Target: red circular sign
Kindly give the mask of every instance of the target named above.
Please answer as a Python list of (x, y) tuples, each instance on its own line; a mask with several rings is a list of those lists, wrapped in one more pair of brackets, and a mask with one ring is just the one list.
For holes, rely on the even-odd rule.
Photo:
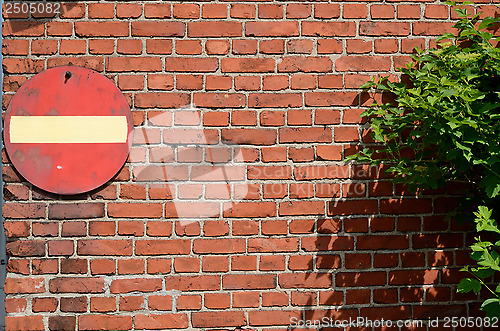
[(72, 66), (64, 66), (46, 70), (29, 79), (16, 93), (10, 103), (6, 114), (4, 136), (6, 149), (11, 161), (20, 174), (35, 186), (47, 191), (60, 194), (76, 194), (93, 190), (110, 180), (124, 164), (130, 151), (133, 126), (131, 113), (127, 102), (120, 90), (106, 77), (90, 69)]

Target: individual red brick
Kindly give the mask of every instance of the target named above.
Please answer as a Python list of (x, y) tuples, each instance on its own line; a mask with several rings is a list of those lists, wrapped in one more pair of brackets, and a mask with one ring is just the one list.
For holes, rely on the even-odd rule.
[(228, 293), (206, 293), (204, 296), (204, 303), (206, 308), (213, 309), (227, 309), (230, 307), (231, 295)]
[(309, 4), (296, 4), (290, 3), (292, 4), (287, 4), (286, 9), (286, 15), (287, 19), (291, 19), (295, 18), (302, 19), (307, 18), (311, 16), (311, 12), (312, 6)]
[(116, 223), (113, 221), (90, 221), (89, 224), (89, 234), (91, 235), (106, 236), (111, 236), (115, 235), (116, 231)]
[(180, 22), (169, 22), (147, 21), (134, 21), (131, 25), (132, 36), (155, 37), (180, 37), (184, 36), (185, 32), (185, 24)]
[[(23, 298), (6, 298), (5, 301), (5, 309), (7, 313), (21, 313), (26, 311), (27, 304), (27, 300)], [(56, 301), (57, 303), (57, 298)]]
[(249, 321), (250, 325), (256, 326), (265, 325), (277, 325), (288, 326), (291, 320), (300, 320), (301, 311), (297, 310), (281, 310), (277, 311), (269, 310), (267, 311), (253, 311), (249, 313)]
[(51, 293), (103, 293), (105, 289), (104, 288), (104, 279), (96, 277), (91, 278), (79, 277), (62, 277), (58, 278), (52, 278), (49, 282), (49, 289)]
[(204, 290), (202, 291), (216, 290), (220, 290), (220, 276), (210, 275), (203, 275), (201, 276), (177, 276), (167, 277), (165, 280), (165, 289), (167, 290), (174, 289), (184, 291), (197, 291)]
[(317, 50), (318, 54), (329, 54), (342, 53), (343, 49), (342, 43), (340, 41), (331, 39), (319, 39), (317, 43)]
[(379, 40), (375, 40), (374, 48), (376, 53), (393, 53), (397, 52), (398, 48), (398, 45), (397, 40), (393, 39), (377, 39)]
[(130, 75), (120, 75), (118, 78), (118, 86), (123, 90), (142, 90), (144, 87), (144, 77), (142, 76)]
[(220, 254), (225, 253), (241, 253), (245, 251), (245, 243), (243, 239), (198, 239), (194, 240), (193, 247), (193, 252), (200, 254), (216, 253)]
[(394, 12), (395, 14), (394, 6), (390, 5), (374, 4), (370, 7), (370, 13), (372, 18), (375, 19), (389, 19), (394, 18)]
[(410, 34), (410, 27), (409, 23), (397, 22), (360, 22), (360, 35), (377, 36), (406, 36)]
[(161, 19), (170, 18), (171, 16), (171, 4), (167, 3), (151, 3), (149, 4), (145, 4), (144, 7), (144, 16), (147, 18), (157, 18)]
[(302, 98), (301, 94), (295, 93), (280, 93), (276, 94), (263, 93), (259, 94), (250, 94), (249, 96), (248, 103), (249, 107), (256, 108), (262, 108), (273, 107), (277, 108), (302, 107)]
[(327, 19), (338, 18), (340, 15), (340, 5), (335, 3), (329, 4), (321, 4), (319, 3), (314, 5), (314, 17), (320, 19)]
[(211, 237), (228, 235), (229, 233), (229, 225), (227, 221), (205, 221), (204, 224), (204, 235), (207, 236), (211, 236)]
[(90, 300), (90, 312), (111, 312), (116, 311), (116, 298), (112, 297), (91, 297)]
[(200, 268), (200, 261), (198, 258), (190, 257), (184, 257), (182, 258), (175, 258), (174, 261), (174, 270), (179, 273), (186, 272), (198, 272)]
[(259, 129), (222, 129), (222, 141), (235, 143), (238, 144), (266, 145), (273, 145), (276, 141), (276, 137), (277, 135), (275, 130)]
[(45, 208), (46, 210), (45, 204), (41, 203), (31, 203), (27, 204), (19, 203), (5, 203), (3, 206), (3, 216), (8, 219), (27, 219), (25, 218), (31, 219), (44, 218), (45, 212)]
[(146, 42), (146, 52), (149, 54), (171, 54), (172, 52), (172, 44), (173, 46), (172, 40), (164, 39), (160, 39), (154, 38), (156, 39), (147, 39)]
[(233, 270), (246, 271), (257, 270), (257, 257), (255, 256), (233, 256), (231, 260), (231, 269)]
[(376, 56), (345, 56), (338, 59), (335, 64), (336, 70), (341, 71), (350, 71), (354, 70), (361, 71), (380, 71), (389, 70), (391, 66), (390, 58), (386, 57)]
[[(311, 90), (316, 88), (317, 86), (317, 77), (313, 75), (305, 75), (295, 74), (297, 75), (293, 75), (291, 81), (291, 85), (292, 89), (309, 89)], [(290, 123), (290, 118), (289, 120), (289, 124), (294, 125)], [(289, 115), (290, 113), (292, 111), (289, 111)]]
[(80, 37), (109, 37), (128, 36), (129, 32), (129, 25), (127, 22), (107, 21), (99, 22), (91, 21), (86, 22), (75, 22), (75, 34)]
[(142, 53), (142, 41), (137, 39), (119, 39), (117, 42), (117, 53), (121, 54), (134, 55), (138, 55)]
[(155, 310), (171, 310), (172, 308), (172, 297), (168, 295), (152, 295), (148, 297), (148, 304), (150, 309)]
[[(29, 40), (8, 40), (8, 39), (3, 41), (3, 43), (2, 54), (7, 55), (28, 55), (30, 43)], [(56, 49), (57, 47), (57, 40), (56, 42)], [(33, 44), (34, 40), (32, 43)]]
[(315, 142), (332, 142), (331, 133), (331, 129), (327, 128), (283, 128), (279, 130), (280, 137), (279, 139), (280, 143), (292, 143)]
[(224, 311), (222, 312), (200, 312), (192, 314), (192, 322), (193, 326), (199, 328), (222, 327), (242, 326), (247, 324), (245, 315), (243, 311)]
[(91, 272), (93, 275), (98, 274), (114, 274), (116, 270), (116, 265), (115, 261), (107, 259), (93, 259), (95, 260), (91, 260), (90, 264)]
[(174, 4), (173, 7), (173, 16), (176, 18), (199, 18), (200, 14), (200, 6), (197, 4), (190, 4), (183, 3), (179, 4)]
[(325, 57), (285, 57), (278, 65), (278, 71), (281, 72), (330, 72), (332, 69), (332, 62), (329, 58)]
[(282, 162), (286, 161), (287, 154), (286, 149), (286, 147), (266, 147), (261, 149), (262, 157), (262, 161), (265, 162)]
[(447, 22), (413, 22), (413, 36), (435, 36), (440, 35), (446, 32), (451, 30), (453, 23)]
[(299, 36), (299, 27), (298, 22), (288, 21), (278, 22), (274, 22), (270, 21), (268, 22), (247, 22), (245, 31), (247, 36), (260, 37), (282, 37)]
[(409, 245), (408, 241), (408, 237), (403, 235), (392, 235), (376, 236), (362, 236), (358, 237), (357, 244), (356, 244), (358, 249), (368, 249), (372, 250), (387, 249), (406, 249)]
[(4, 24), (3, 31), (3, 36), (29, 36), (33, 37), (38, 36), (42, 36), (44, 33), (44, 25), (39, 24), (38, 22), (24, 21), (9, 21), (8, 24)]
[(229, 271), (229, 260), (227, 257), (221, 256), (205, 256), (203, 259), (202, 264), (202, 268), (203, 272), (225, 272)]
[(342, 148), (341, 146), (333, 145), (318, 145), (316, 148), (316, 154), (318, 158), (325, 160), (340, 160), (342, 156)]
[(398, 5), (397, 8), (397, 18), (400, 19), (419, 19), (420, 17), (420, 5), (417, 4), (413, 5), (408, 5), (404, 4), (406, 5)]
[(30, 234), (30, 223), (26, 221), (17, 221), (13, 222), (7, 221), (5, 222), (4, 223), (4, 230), (6, 237), (11, 238), (28, 237)]
[(293, 306), (307, 306), (316, 305), (317, 303), (317, 293), (311, 292), (292, 292), (291, 301)]
[(277, 39), (273, 40), (262, 40), (259, 42), (260, 48), (260, 53), (267, 54), (283, 54), (284, 52), (284, 41), (282, 40)]
[(372, 42), (373, 41), (365, 41), (361, 39), (351, 39), (347, 40), (347, 53), (352, 53), (356, 54), (369, 53), (371, 52), (373, 47)]
[(60, 310), (63, 312), (86, 312), (87, 310), (87, 298), (85, 297), (64, 297), (60, 299)]
[(203, 77), (198, 75), (177, 75), (176, 78), (176, 85), (177, 89), (182, 90), (201, 90), (203, 86)]
[(176, 43), (176, 52), (177, 54), (186, 55), (194, 55), (201, 54), (202, 51), (201, 42), (196, 40), (177, 40)]
[(367, 4), (344, 4), (343, 9), (343, 17), (346, 18), (366, 18), (367, 16)]
[(125, 217), (132, 218), (154, 218), (161, 217), (163, 212), (162, 204), (156, 203), (109, 203), (108, 206), (108, 215), (111, 217), (116, 217), (121, 218)]
[(270, 289), (276, 287), (276, 276), (268, 274), (254, 275), (234, 274), (230, 274), (222, 277), (223, 288), (232, 290), (237, 289)]
[[(49, 55), (57, 53), (58, 44), (57, 41), (53, 40), (47, 40), (43, 42), (39, 40), (35, 40), (31, 42), (31, 44), (32, 54), (41, 55)], [(64, 47), (63, 50), (64, 52)]]
[(107, 19), (114, 18), (114, 4), (112, 3), (93, 3), (88, 5), (88, 18), (89, 18)]
[(242, 37), (242, 24), (238, 22), (224, 21), (206, 21), (202, 22), (188, 22), (188, 37), (199, 37), (203, 38), (208, 37)]
[[(117, 4), (116, 5), (116, 17), (119, 18), (137, 18), (142, 14), (143, 8), (141, 4), (127, 3), (119, 3)], [(152, 9), (147, 9), (146, 12), (146, 17), (148, 17), (149, 11)], [(152, 5), (147, 5), (144, 7), (148, 8)]]
[(225, 4), (204, 4), (202, 8), (202, 18), (212, 19), (213, 18), (227, 18), (227, 5)]
[(296, 255), (294, 256), (290, 256), (288, 264), (289, 269), (292, 270), (312, 270), (313, 268), (313, 257), (310, 255)]
[(121, 311), (132, 311), (143, 310), (145, 307), (144, 297), (140, 296), (135, 296), (131, 295), (133, 296), (120, 296), (119, 305), (120, 312)]
[(43, 316), (39, 315), (34, 315), (32, 316), (9, 316), (5, 317), (5, 329), (12, 331), (32, 331), (45, 330), (45, 328), (43, 320)]
[(45, 256), (45, 242), (43, 241), (27, 240), (19, 241), (10, 242), (6, 244), (6, 250), (8, 255), (13, 256), (20, 256), (24, 257), (29, 256)]
[[(257, 125), (257, 116), (255, 111), (250, 111), (238, 110), (240, 111), (236, 111), (232, 112), (231, 117), (231, 124), (237, 126), (253, 126)], [(252, 80), (245, 79), (242, 83), (241, 81), (237, 84), (252, 84)], [(260, 86), (260, 80), (261, 79), (257, 78), (258, 83)], [(236, 78), (238, 78), (237, 76), (235, 79), (235, 85), (236, 83)]]
[(162, 237), (167, 236), (167, 237), (171, 235), (172, 231), (172, 224), (171, 222), (163, 221), (148, 221), (146, 227), (146, 232), (148, 236), (152, 236), (154, 237), (158, 236)]
[(44, 258), (40, 259), (32, 260), (32, 268), (31, 273), (35, 275), (51, 274), (55, 274), (58, 273), (58, 260), (56, 259), (47, 259)]
[(207, 54), (221, 55), (228, 54), (228, 53), (230, 49), (230, 45), (229, 41), (225, 40), (207, 40), (205, 44), (205, 47)]
[(247, 4), (232, 4), (231, 7), (230, 11), (230, 15), (232, 18), (249, 19), (255, 18), (255, 14), (256, 10), (255, 5)]
[(279, 19), (283, 18), (283, 5), (271, 4), (259, 4), (258, 7), (258, 17), (262, 19)]
[(289, 202), (281, 202), (279, 206), (279, 215), (283, 216), (286, 215), (305, 215), (324, 214), (324, 201), (291, 201)]
[(243, 292), (234, 292), (232, 293), (233, 297), (233, 307), (236, 308), (247, 308), (251, 307), (255, 308), (259, 306), (259, 294), (257, 293), (249, 292), (245, 292), (241, 291)]
[(73, 203), (69, 204), (49, 204), (49, 218), (54, 219), (77, 219), (100, 218), (104, 216), (104, 203)]
[(287, 293), (279, 292), (263, 292), (262, 295), (262, 304), (264, 307), (277, 306), (277, 307), (282, 306), (287, 306), (289, 303), (289, 297)]
[(45, 292), (45, 280), (42, 278), (37, 278), (33, 277), (27, 278), (14, 278), (10, 277), (5, 280), (4, 290), (6, 294), (32, 293), (41, 293)]
[(121, 274), (141, 274), (145, 272), (144, 260), (140, 259), (129, 259), (125, 260), (118, 260), (118, 273)]
[(356, 33), (356, 26), (354, 22), (302, 22), (302, 34), (305, 36), (320, 36), (325, 37), (348, 36), (354, 36)]
[(170, 273), (171, 269), (171, 261), (170, 259), (158, 258), (149, 258), (147, 261), (147, 273), (152, 274), (165, 274)]
[(237, 54), (241, 55), (246, 54), (256, 54), (257, 52), (257, 48), (258, 44), (257, 40), (233, 40), (232, 46), (233, 44), (233, 46), (232, 50), (233, 54)]
[(132, 316), (106, 315), (99, 315), (94, 314), (90, 315), (79, 315), (78, 320), (79, 329), (84, 330), (97, 330), (101, 329), (124, 330), (128, 330), (132, 328), (133, 323)]
[(165, 61), (165, 65), (166, 71), (183, 72), (212, 72), (218, 70), (218, 63), (217, 59), (207, 58), (202, 59), (192, 58), (170, 58)]
[(47, 35), (52, 36), (71, 36), (73, 31), (73, 24), (69, 22), (47, 22)]
[(269, 76), (263, 77), (263, 90), (269, 90), (274, 91), (287, 89), (289, 86), (289, 77), (287, 76), (282, 75), (278, 76)]
[(123, 293), (136, 292), (134, 291), (141, 292), (152, 292), (160, 290), (162, 286), (162, 280), (155, 278), (136, 278), (132, 279), (116, 279), (112, 281), (110, 288), (110, 293)]
[(393, 285), (408, 284), (435, 284), (438, 282), (438, 278), (439, 270), (396, 270), (389, 273), (389, 284)]
[(161, 329), (184, 328), (188, 328), (189, 324), (188, 318), (186, 314), (150, 314), (146, 315), (142, 314), (135, 315), (135, 322), (136, 328), (141, 329)]
[(136, 241), (135, 249), (137, 255), (153, 255), (176, 254), (189, 254), (190, 248), (190, 242), (186, 240), (148, 240)]
[(78, 254), (83, 255), (131, 255), (132, 251), (132, 244), (131, 240), (116, 240), (94, 239), (85, 239), (78, 241), (78, 246), (77, 250)]
[(302, 54), (311, 54), (313, 50), (314, 45), (312, 40), (289, 40), (287, 44), (287, 49), (289, 53)]
[(260, 257), (259, 266), (259, 270), (264, 271), (284, 271), (286, 266), (285, 263), (285, 256), (280, 256), (266, 255)]
[(85, 259), (75, 259), (71, 258), (69, 259), (65, 259), (61, 260), (61, 273), (64, 274), (86, 274), (88, 270), (87, 266), (89, 262)]
[(447, 19), (449, 14), (449, 6), (447, 5), (435, 5), (429, 4), (425, 6), (424, 18), (435, 19)]
[(114, 51), (114, 41), (112, 40), (98, 39), (90, 39), (89, 42), (89, 53), (92, 54), (112, 54)]
[(53, 316), (49, 316), (49, 329), (52, 330), (74, 330), (76, 326), (76, 317), (74, 316), (55, 316), (51, 315)]

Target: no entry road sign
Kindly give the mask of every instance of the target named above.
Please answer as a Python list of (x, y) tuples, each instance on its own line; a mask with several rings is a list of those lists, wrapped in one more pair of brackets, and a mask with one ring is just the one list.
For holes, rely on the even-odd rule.
[(120, 90), (107, 78), (96, 72), (86, 68), (71, 66), (64, 66), (46, 70), (36, 75), (22, 85), (10, 102), (5, 119), (4, 137), (7, 152), (14, 166), (24, 178), (36, 186), (47, 191), (65, 195), (83, 193), (99, 187), (111, 179), (119, 170), (126, 160), (131, 147), (133, 124), (130, 110), (126, 100)]

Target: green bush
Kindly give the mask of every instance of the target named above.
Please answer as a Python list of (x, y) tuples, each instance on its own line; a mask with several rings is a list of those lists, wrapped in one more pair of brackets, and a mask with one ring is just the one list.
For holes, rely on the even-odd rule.
[[(403, 82), (392, 82), (386, 77), (369, 81), (360, 87), (390, 94), (395, 98), (393, 102), (375, 104), (361, 115), (366, 117), (376, 143), (345, 159), (364, 163), (377, 164), (383, 163), (388, 165), (387, 171), (393, 174), (396, 182), (405, 183), (412, 190), (443, 187), (449, 181), (466, 182), (471, 188), (468, 200), (477, 208), (474, 221), (478, 232), (488, 232), (490, 237), (498, 239), (500, 232), (493, 209), (500, 201), (500, 49), (491, 44), (499, 39), (490, 32), (500, 19), (489, 17), (480, 19), (479, 14), (469, 16), (465, 9), (454, 3), (447, 3), (453, 5), (460, 18), (454, 26), (456, 33), (446, 33), (438, 38), (439, 48), (425, 51), (417, 49), (412, 62), (405, 67), (397, 69), (404, 75)], [(486, 280), (500, 270), (500, 241), (482, 241), (479, 235), (472, 247), (471, 257), (477, 262), (477, 266), (464, 268), (472, 276), (461, 281), (458, 287), (459, 292), (479, 291), (483, 286), (493, 295), (484, 302), (481, 308), (490, 316), (500, 316), (500, 286), (491, 287)], [(469, 211), (468, 218), (473, 219)]]

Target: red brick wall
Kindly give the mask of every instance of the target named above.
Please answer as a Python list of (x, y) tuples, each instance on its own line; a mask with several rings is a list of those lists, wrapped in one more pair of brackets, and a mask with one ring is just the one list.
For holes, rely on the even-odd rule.
[[(353, 152), (360, 141), (370, 141), (358, 115), (372, 100), (370, 95), (360, 94), (357, 87), (372, 75), (397, 75), (395, 68), (407, 62), (414, 46), (428, 47), (439, 33), (449, 31), (455, 16), (447, 5), (432, 1), (341, 2), (317, 1), (260, 1), (175, 2), (165, 1), (75, 1), (63, 5), (59, 16), (35, 15), (7, 15), (3, 28), (4, 110), (20, 85), (33, 75), (49, 67), (70, 64), (83, 66), (99, 71), (114, 81), (127, 96), (137, 127), (130, 159), (111, 182), (89, 193), (76, 196), (58, 196), (36, 189), (19, 176), (4, 153), (4, 213), (9, 259), (6, 285), (7, 330), (112, 330), (184, 328), (230, 330), (240, 327), (256, 330), (285, 330), (292, 317), (304, 320), (328, 318), (411, 319), (475, 315), (478, 298), (455, 294), (460, 267), (467, 262), (467, 243), (471, 235), (443, 218), (454, 203), (455, 186), (415, 196), (374, 169), (342, 164), (343, 157)], [(495, 9), (487, 0), (480, 7), (489, 14)]]

